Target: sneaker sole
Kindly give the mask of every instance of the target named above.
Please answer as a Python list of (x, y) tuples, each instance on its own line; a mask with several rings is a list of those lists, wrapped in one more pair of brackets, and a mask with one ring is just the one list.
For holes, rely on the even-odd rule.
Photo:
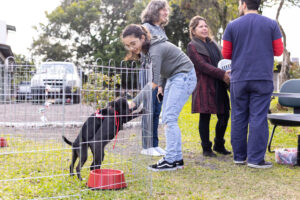
[(239, 165), (246, 165), (246, 161), (234, 161), (234, 164)]
[(260, 169), (272, 168), (272, 165), (259, 165), (248, 163), (248, 167)]
[(180, 169), (184, 169), (184, 166), (178, 166), (175, 168)]
[(148, 167), (148, 170), (155, 171), (153, 172), (166, 171), (173, 171), (177, 170), (177, 167), (171, 168), (157, 169), (153, 169), (155, 168)]
[(162, 156), (161, 154), (157, 154), (155, 155), (148, 153), (141, 153), (142, 155), (151, 156), (157, 157)]

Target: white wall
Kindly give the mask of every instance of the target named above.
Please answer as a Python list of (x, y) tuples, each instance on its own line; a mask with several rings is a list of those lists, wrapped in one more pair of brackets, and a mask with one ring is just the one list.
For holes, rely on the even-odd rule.
[(5, 22), (0, 20), (0, 44), (7, 44), (7, 27)]

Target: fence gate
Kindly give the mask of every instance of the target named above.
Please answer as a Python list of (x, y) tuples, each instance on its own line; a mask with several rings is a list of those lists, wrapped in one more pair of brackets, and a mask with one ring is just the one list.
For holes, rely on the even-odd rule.
[[(69, 168), (72, 158), (72, 148), (62, 140), (62, 136), (73, 142), (78, 135), (85, 121), (99, 109), (106, 108), (109, 102), (124, 96), (130, 102), (142, 89), (140, 81), (141, 73), (148, 83), (151, 78), (150, 69), (143, 69), (131, 63), (122, 62), (120, 67), (112, 66), (110, 62), (107, 67), (102, 64), (87, 65), (76, 72), (81, 81), (81, 86), (67, 87), (68, 72), (59, 70), (49, 75), (48, 71), (44, 71), (43, 78), (39, 80), (44, 84), (44, 88), (33, 89), (32, 82), (37, 73), (33, 65), (7, 64), (0, 65), (1, 76), (0, 83), (0, 142), (1, 146), (0, 151), (0, 199), (92, 199), (96, 198), (105, 199), (112, 199), (117, 198), (126, 199), (138, 191), (148, 196), (151, 192), (151, 173), (147, 170), (147, 166), (151, 161), (149, 157), (141, 155), (142, 145), (142, 127), (151, 134), (151, 126), (142, 126), (142, 117), (147, 124), (151, 124), (151, 101), (145, 101), (138, 111), (142, 110), (136, 118), (127, 123), (123, 127), (117, 126), (119, 130), (117, 136), (111, 140), (103, 139), (104, 137), (92, 137), (99, 138), (86, 141), (80, 140), (79, 152), (84, 151), (80, 146), (87, 144), (103, 145), (105, 142), (109, 142), (105, 148), (105, 156), (100, 169), (110, 169), (123, 171), (127, 189), (121, 190), (105, 190), (101, 186), (106, 185), (110, 189), (117, 183), (113, 181), (100, 180), (100, 183), (90, 182), (90, 166), (94, 159), (89, 148), (88, 158), (81, 170), (82, 182), (76, 176), (70, 176)], [(96, 135), (98, 126), (88, 127)], [(151, 97), (152, 91), (146, 91), (147, 98)], [(115, 114), (104, 117), (117, 119)], [(104, 134), (108, 134), (113, 130), (107, 130)], [(89, 187), (92, 183), (96, 187)], [(101, 120), (94, 117), (93, 120)], [(10, 66), (11, 72), (7, 71)], [(72, 93), (70, 97), (68, 91)], [(77, 95), (74, 99), (72, 95)]]

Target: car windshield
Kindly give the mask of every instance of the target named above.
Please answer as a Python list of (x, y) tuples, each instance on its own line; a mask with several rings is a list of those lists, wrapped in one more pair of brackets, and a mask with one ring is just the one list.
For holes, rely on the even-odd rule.
[(42, 73), (62, 73), (73, 74), (74, 72), (73, 65), (71, 64), (56, 64), (50, 63), (52, 64), (42, 64), (39, 70)]

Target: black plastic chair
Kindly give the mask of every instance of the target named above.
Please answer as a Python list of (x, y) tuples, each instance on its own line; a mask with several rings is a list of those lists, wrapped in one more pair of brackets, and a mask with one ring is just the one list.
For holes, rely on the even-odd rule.
[(283, 84), (280, 90), (280, 93), (277, 94), (278, 98), (278, 103), (283, 106), (290, 107), (294, 108), (294, 113), (274, 113), (268, 114), (268, 118), (270, 122), (274, 125), (272, 133), (269, 142), (268, 146), (268, 150), (269, 152), (273, 152), (275, 151), (271, 151), (271, 145), (274, 133), (277, 126), (291, 126), (295, 127), (300, 126), (300, 79), (293, 79), (285, 82)]

